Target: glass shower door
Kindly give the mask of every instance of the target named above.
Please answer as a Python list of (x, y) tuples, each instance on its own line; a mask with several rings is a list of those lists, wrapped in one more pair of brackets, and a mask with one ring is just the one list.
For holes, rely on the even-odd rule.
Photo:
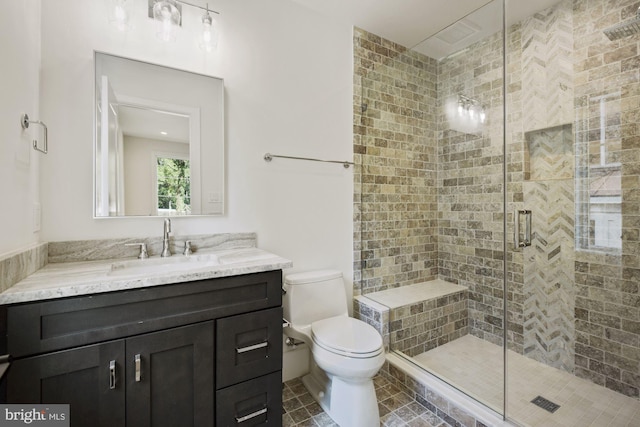
[(507, 206), (509, 234), (514, 236), (509, 243), (507, 286), (508, 340), (506, 417), (523, 424), (537, 426), (633, 425), (640, 417), (638, 394), (640, 371), (640, 297), (637, 290), (640, 273), (640, 140), (637, 123), (640, 116), (640, 92), (637, 56), (638, 34), (612, 40), (605, 35), (605, 29), (634, 16), (638, 4), (633, 1), (605, 2), (559, 1), (543, 11), (523, 17), (516, 17), (518, 1), (507, 0), (507, 112)]

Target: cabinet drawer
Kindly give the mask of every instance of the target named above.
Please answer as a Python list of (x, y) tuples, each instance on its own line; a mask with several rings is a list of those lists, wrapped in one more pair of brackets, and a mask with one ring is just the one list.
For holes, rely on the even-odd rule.
[(19, 357), (58, 350), (210, 320), (239, 313), (281, 306), (281, 270), (267, 272), (181, 283), (87, 296), (10, 306), (6, 308), (6, 341), (1, 345), (14, 357)]
[(236, 426), (247, 427), (267, 425), (276, 426), (281, 425), (282, 419), (282, 394), (281, 371), (235, 385), (216, 392), (216, 427)]
[(282, 369), (282, 308), (279, 307), (262, 311), (219, 319), (216, 326), (216, 349), (217, 353), (216, 384), (218, 389)]

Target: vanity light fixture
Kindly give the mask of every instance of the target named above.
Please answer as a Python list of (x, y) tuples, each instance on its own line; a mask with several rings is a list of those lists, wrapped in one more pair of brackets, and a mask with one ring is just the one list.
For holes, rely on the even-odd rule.
[[(149, 17), (155, 20), (157, 28), (156, 33), (159, 39), (166, 41), (175, 41), (177, 37), (177, 33), (178, 27), (183, 26), (182, 5), (186, 5), (205, 11), (201, 18), (201, 29), (198, 38), (199, 47), (208, 52), (215, 50), (218, 42), (218, 32), (217, 21), (212, 17), (210, 13), (219, 14), (218, 12), (208, 9), (208, 4), (204, 7), (181, 0), (148, 0), (149, 8)], [(112, 0), (115, 1), (127, 1), (125, 0)]]
[(476, 100), (463, 95), (458, 95), (458, 108), (457, 106), (458, 115), (472, 122), (477, 122), (484, 123), (486, 120), (486, 115), (485, 108)]
[[(219, 12), (209, 9), (208, 4), (204, 7), (181, 0), (148, 0), (148, 17), (155, 21), (157, 38), (166, 42), (172, 42), (176, 40), (178, 35), (178, 30), (183, 24), (182, 6), (185, 5), (200, 9), (204, 11), (200, 19), (200, 30), (197, 39), (199, 47), (206, 52), (211, 52), (217, 48), (219, 33), (217, 20), (211, 14), (219, 15)], [(130, 20), (131, 16), (130, 5), (136, 0), (105, 0), (108, 6), (108, 12), (109, 22), (122, 32), (131, 29)]]

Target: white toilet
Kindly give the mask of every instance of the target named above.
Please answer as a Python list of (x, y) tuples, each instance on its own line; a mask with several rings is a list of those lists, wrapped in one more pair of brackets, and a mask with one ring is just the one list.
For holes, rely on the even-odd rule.
[(290, 337), (308, 343), (312, 355), (311, 372), (301, 379), (310, 393), (333, 420), (342, 427), (368, 427), (380, 425), (377, 401), (372, 378), (384, 364), (385, 356), (383, 342), (379, 333), (371, 326), (361, 321), (348, 316), (347, 300), (341, 271), (323, 270), (286, 275), (284, 279), (284, 288), (286, 292), (283, 298), (284, 317), (292, 324), (290, 328), (285, 329), (285, 334)]

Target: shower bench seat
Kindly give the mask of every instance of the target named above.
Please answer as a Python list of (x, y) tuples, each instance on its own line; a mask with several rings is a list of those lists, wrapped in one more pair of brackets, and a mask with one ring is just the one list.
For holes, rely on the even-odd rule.
[(354, 316), (372, 325), (381, 333), (386, 349), (399, 350), (412, 357), (460, 337), (468, 333), (468, 287), (437, 279), (430, 281), (394, 288), (355, 297)]

